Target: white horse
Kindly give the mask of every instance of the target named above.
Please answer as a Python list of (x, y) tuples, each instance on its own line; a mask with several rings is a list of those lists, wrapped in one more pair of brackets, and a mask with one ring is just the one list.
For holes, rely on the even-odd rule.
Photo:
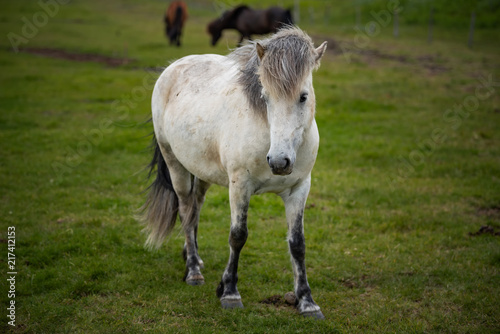
[(218, 184), (229, 188), (231, 222), (229, 238), (230, 251), (229, 260), (216, 291), (223, 308), (243, 307), (237, 287), (237, 272), (239, 256), (247, 238), (247, 212), (251, 195), (271, 192), (279, 195), (284, 201), (288, 226), (288, 240), (294, 274), (296, 306), (301, 314), (321, 319), (325, 317), (312, 298), (306, 275), (303, 223), (304, 208), (310, 187), (311, 173), (319, 147), (319, 136), (315, 118), (315, 97), (311, 72), (319, 66), (321, 58), (326, 49), (326, 41), (315, 49), (309, 36), (296, 27), (289, 27), (280, 31), (268, 39), (238, 48), (227, 56), (215, 55), (193, 55), (179, 59), (166, 68), (157, 81), (152, 98), (152, 116), (155, 138), (155, 152), (150, 168), (157, 168), (157, 177), (150, 187), (147, 200), (143, 207), (143, 220), (150, 234), (146, 244), (150, 247), (159, 247), (164, 239), (173, 229), (178, 212), (185, 234), (184, 255), (186, 262), (185, 281), (191, 285), (203, 284), (203, 262), (198, 254), (197, 235), (199, 216), (206, 192), (211, 184)]

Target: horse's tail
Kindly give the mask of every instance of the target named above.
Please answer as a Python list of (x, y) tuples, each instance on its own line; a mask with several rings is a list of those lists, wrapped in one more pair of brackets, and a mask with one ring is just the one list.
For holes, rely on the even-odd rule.
[(153, 141), (154, 151), (153, 158), (148, 167), (150, 168), (149, 175), (150, 177), (156, 166), (156, 178), (147, 190), (149, 190), (145, 204), (140, 209), (141, 214), (139, 218), (145, 226), (145, 231), (149, 233), (145, 246), (150, 249), (155, 249), (159, 248), (167, 235), (171, 233), (175, 225), (179, 206), (178, 198), (173, 187), (169, 171), (158, 144), (154, 136)]
[(180, 4), (176, 9), (175, 15), (174, 24), (178, 24), (178, 25), (182, 26), (184, 22), (184, 9)]

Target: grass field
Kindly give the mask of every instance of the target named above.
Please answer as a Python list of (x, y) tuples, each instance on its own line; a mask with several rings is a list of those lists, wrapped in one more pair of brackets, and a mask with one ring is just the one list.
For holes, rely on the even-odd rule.
[[(164, 1), (73, 1), (57, 7), (57, 12), (44, 21), (43, 10), (36, 1), (1, 1), (0, 39), (0, 245), (1, 331), (16, 333), (112, 333), (167, 332), (218, 333), (235, 332), (262, 333), (488, 333), (500, 332), (500, 58), (498, 1), (477, 1), (478, 21), (473, 48), (467, 48), (467, 29), (453, 13), (470, 13), (470, 2), (459, 1), (435, 28), (433, 44), (427, 43), (426, 20), (421, 17), (428, 8), (409, 3), (401, 13), (400, 37), (394, 39), (390, 25), (362, 42), (352, 26), (355, 10), (347, 0), (327, 9), (332, 21), (312, 22), (304, 13), (321, 13), (321, 1), (301, 2), (302, 24), (318, 45), (328, 39), (329, 49), (314, 77), (321, 142), (305, 217), (308, 277), (314, 297), (327, 319), (319, 322), (301, 317), (278, 297), (293, 289), (293, 276), (289, 258), (283, 205), (276, 195), (253, 196), (249, 212), (249, 237), (240, 258), (239, 288), (246, 309), (223, 311), (214, 293), (228, 258), (229, 209), (227, 189), (212, 186), (201, 215), (199, 244), (206, 284), (195, 288), (182, 283), (184, 265), (181, 255), (183, 240), (178, 226), (169, 241), (156, 253), (142, 248), (146, 237), (132, 215), (143, 202), (148, 182), (144, 168), (150, 159), (150, 94), (159, 69), (178, 57), (195, 53), (226, 53), (235, 46), (237, 35), (229, 32), (216, 48), (210, 47), (204, 25), (217, 15), (213, 8), (232, 2), (194, 2), (181, 49), (167, 46), (160, 16), (165, 7)], [(25, 38), (14, 53), (9, 32)], [(8, 324), (9, 306), (15, 301), (15, 327)], [(369, 10), (385, 9), (385, 0), (368, 3)], [(9, 227), (15, 227), (15, 249), (9, 249)], [(15, 254), (15, 264), (9, 262), (9, 252)], [(371, 20), (368, 14), (362, 16), (362, 24)], [(15, 286), (8, 279), (15, 270)]]

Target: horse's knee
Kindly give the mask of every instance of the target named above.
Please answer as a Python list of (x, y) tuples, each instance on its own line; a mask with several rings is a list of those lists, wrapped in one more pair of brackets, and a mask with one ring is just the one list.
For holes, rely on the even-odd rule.
[(297, 234), (292, 235), (288, 242), (289, 242), (289, 246), (290, 252), (293, 258), (298, 261), (303, 261), (305, 258), (305, 240), (304, 235), (300, 233), (295, 233)]
[(236, 249), (241, 249), (245, 243), (247, 239), (248, 235), (248, 231), (246, 227), (240, 226), (233, 226), (235, 227), (231, 227), (229, 241), (230, 246)]

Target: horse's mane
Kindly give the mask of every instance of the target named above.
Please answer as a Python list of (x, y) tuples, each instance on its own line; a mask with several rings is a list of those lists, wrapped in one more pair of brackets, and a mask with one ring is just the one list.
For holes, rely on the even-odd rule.
[[(239, 74), (238, 81), (243, 87), (249, 103), (254, 110), (265, 115), (266, 105), (261, 95), (263, 86), (271, 96), (278, 98), (297, 98), (300, 93), (300, 86), (305, 78), (315, 66), (316, 53), (311, 38), (297, 27), (289, 26), (280, 30), (268, 39), (251, 42), (233, 51), (228, 57), (236, 61), (241, 70)], [(256, 49), (256, 42), (264, 47), (265, 53), (261, 61), (258, 56)]]

